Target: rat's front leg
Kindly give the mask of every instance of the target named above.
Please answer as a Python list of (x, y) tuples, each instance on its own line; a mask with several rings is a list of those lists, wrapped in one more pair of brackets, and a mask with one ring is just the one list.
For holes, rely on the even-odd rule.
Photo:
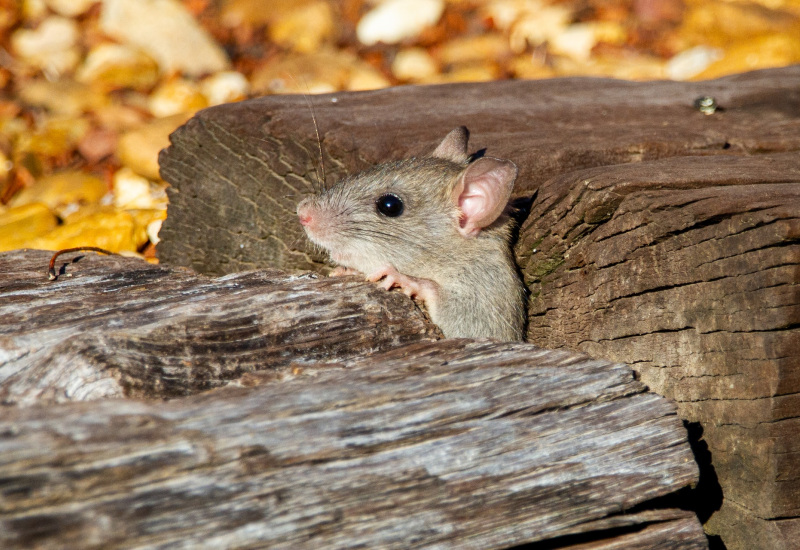
[(411, 277), (398, 272), (391, 264), (387, 264), (382, 267), (368, 276), (367, 280), (375, 282), (379, 282), (379, 286), (387, 290), (397, 286), (406, 295), (413, 298), (415, 297), (423, 301), (431, 317), (435, 319), (439, 296), (440, 288), (438, 284), (430, 279)]

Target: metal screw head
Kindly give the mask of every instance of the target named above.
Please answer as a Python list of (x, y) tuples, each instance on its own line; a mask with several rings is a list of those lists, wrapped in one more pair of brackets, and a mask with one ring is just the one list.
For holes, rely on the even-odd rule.
[(700, 96), (694, 100), (693, 104), (694, 108), (707, 115), (714, 114), (718, 108), (718, 104), (715, 98), (708, 96)]

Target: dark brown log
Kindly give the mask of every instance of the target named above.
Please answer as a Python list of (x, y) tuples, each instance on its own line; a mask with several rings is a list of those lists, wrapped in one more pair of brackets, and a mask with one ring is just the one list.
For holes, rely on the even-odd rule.
[(641, 548), (700, 549), (708, 547), (698, 521), (690, 514), (670, 509), (661, 498), (697, 481), (697, 468), (673, 406), (635, 381), (628, 367), (564, 351), (544, 351), (530, 345), (446, 340), (427, 342), (349, 361), (346, 368), (319, 369), (277, 381), (274, 376), (248, 374), (242, 388), (228, 388), (168, 402), (109, 400), (5, 408), (0, 419), (0, 544), (4, 548), (236, 547), (315, 548), (407, 548), (412, 547), (503, 548), (515, 544), (547, 541), (549, 548)]
[[(720, 517), (712, 516), (706, 529), (720, 534), (728, 548), (791, 548), (797, 539), (786, 535), (800, 518), (800, 299), (800, 153), (739, 157), (679, 158), (574, 172), (548, 181), (541, 188), (517, 248), (532, 296), (528, 339), (545, 347), (566, 347), (632, 364), (649, 388), (676, 401), (682, 418), (702, 424), (702, 437), (714, 462), (706, 474), (717, 478), (726, 498)], [(718, 499), (710, 504), (709, 514), (724, 504)]]
[[(297, 202), (311, 191), (320, 154), (308, 101), (312, 101), (324, 152), (327, 181), (334, 182), (344, 174), (378, 162), (429, 153), (451, 128), (465, 124), (472, 132), (471, 151), (486, 148), (489, 155), (512, 159), (520, 168), (516, 194), (527, 197), (551, 177), (577, 169), (687, 155), (754, 154), (800, 150), (800, 65), (694, 83), (662, 82), (641, 83), (585, 78), (401, 87), (362, 93), (343, 93), (318, 96), (270, 96), (204, 110), (171, 136), (172, 145), (160, 155), (162, 177), (171, 183), (169, 215), (160, 233), (159, 258), (213, 275), (266, 267), (285, 269), (319, 269), (321, 258), (307, 250), (300, 226), (293, 217)], [(700, 95), (713, 95), (724, 109), (708, 117), (695, 109), (692, 102)]]
[(352, 278), (318, 278), (313, 274), (296, 276), (274, 271), (249, 272), (213, 280), (184, 270), (154, 265), (135, 259), (86, 253), (78, 263), (60, 262), (68, 272), (52, 283), (45, 274), (51, 253), (43, 251), (17, 251), (0, 254), (0, 399), (5, 403), (28, 403), (40, 400), (59, 401), (105, 397), (132, 397), (163, 398), (188, 395), (220, 386), (256, 370), (290, 369), (309, 363), (333, 363), (422, 340), (435, 340), (440, 334), (407, 297)]

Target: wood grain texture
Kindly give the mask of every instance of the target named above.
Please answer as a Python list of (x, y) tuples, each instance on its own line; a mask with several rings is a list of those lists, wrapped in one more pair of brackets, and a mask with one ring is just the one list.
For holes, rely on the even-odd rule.
[(51, 253), (43, 251), (17, 251), (0, 254), (0, 398), (5, 404), (131, 396), (163, 398), (192, 394), (226, 384), (248, 372), (293, 368), (308, 363), (331, 363), (441, 336), (413, 302), (398, 292), (389, 292), (354, 278), (317, 278), (316, 274), (290, 275), (275, 271), (248, 272), (216, 279), (196, 275), (186, 270), (157, 266), (135, 259), (87, 254), (77, 263), (67, 264), (67, 273), (54, 282), (47, 281), (46, 269)]
[(517, 246), (518, 257), (532, 292), (528, 339), (542, 346), (578, 349), (631, 364), (650, 388), (677, 401), (681, 417), (701, 424), (726, 504), (746, 511), (755, 530), (727, 529), (728, 522), (711, 519), (709, 530), (721, 534), (729, 548), (778, 548), (791, 543), (769, 520), (783, 521), (800, 516), (800, 307), (800, 155), (794, 153), (740, 157), (678, 158), (578, 171), (548, 181), (541, 188)]
[[(513, 160), (520, 168), (516, 196), (529, 196), (548, 179), (574, 170), (678, 156), (747, 155), (800, 150), (800, 66), (733, 76), (706, 82), (657, 82), (641, 83), (585, 78), (401, 87), (368, 92), (311, 96), (270, 96), (203, 110), (171, 136), (171, 145), (160, 156), (162, 177), (171, 183), (169, 215), (161, 231), (158, 252), (162, 260), (214, 275), (270, 266), (282, 269), (322, 269), (322, 258), (309, 248), (294, 214), (297, 203), (312, 191), (319, 151), (308, 101), (312, 101), (322, 142), (328, 183), (375, 163), (429, 153), (452, 128), (465, 124), (472, 133), (470, 151), (485, 149), (489, 155)], [(724, 109), (709, 117), (692, 108), (695, 97), (712, 94)]]
[(273, 547), (278, 548), (504, 548), (515, 544), (548, 541), (551, 548), (707, 548), (698, 520), (687, 513), (658, 507), (659, 499), (697, 481), (697, 469), (673, 404), (644, 390), (628, 367), (569, 352), (541, 350), (530, 345), (444, 340), (411, 344), (402, 348), (350, 360), (344, 368), (328, 368), (282, 377), (248, 374), (242, 388), (227, 388), (168, 402), (108, 400), (4, 408), (0, 423), (0, 544), (5, 548), (120, 548), (142, 546), (165, 548)]

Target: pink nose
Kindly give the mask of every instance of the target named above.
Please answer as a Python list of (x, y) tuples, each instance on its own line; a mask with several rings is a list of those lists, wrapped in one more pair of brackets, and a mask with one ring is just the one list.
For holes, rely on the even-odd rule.
[(301, 204), (298, 208), (297, 212), (300, 223), (304, 226), (310, 225), (313, 221), (313, 217), (311, 213), (310, 209), (307, 204)]

